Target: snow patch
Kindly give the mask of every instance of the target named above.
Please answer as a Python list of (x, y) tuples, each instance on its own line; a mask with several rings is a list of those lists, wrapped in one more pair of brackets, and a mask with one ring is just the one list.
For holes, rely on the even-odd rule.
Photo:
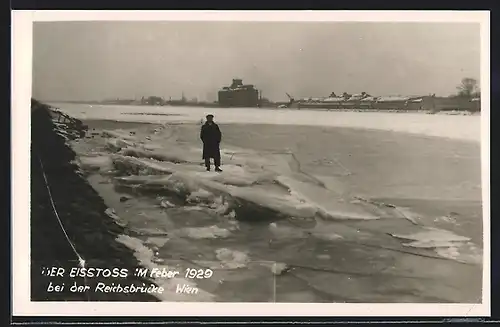
[(112, 170), (113, 166), (113, 163), (110, 156), (104, 155), (99, 155), (95, 156), (79, 156), (78, 160), (80, 167), (84, 170), (93, 171), (106, 172)]
[(132, 141), (136, 140), (136, 137), (127, 132), (123, 130), (112, 130), (114, 131), (108, 130), (103, 130), (101, 134), (104, 137), (109, 138), (113, 138), (125, 140)]
[(303, 230), (286, 226), (279, 226), (279, 225), (275, 223), (271, 223), (270, 225), (269, 223), (269, 229), (271, 233), (272, 233), (274, 237), (282, 239), (293, 238), (302, 238), (307, 236)]
[(226, 248), (220, 248), (215, 251), (217, 259), (221, 261), (220, 266), (225, 269), (236, 269), (246, 267), (250, 260), (247, 254), (243, 252)]

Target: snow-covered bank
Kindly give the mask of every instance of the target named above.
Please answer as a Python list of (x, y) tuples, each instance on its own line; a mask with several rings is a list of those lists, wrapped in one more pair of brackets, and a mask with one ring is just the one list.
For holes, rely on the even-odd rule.
[[(53, 122), (47, 107), (39, 104), (38, 108), (34, 107), (31, 114), (31, 174), (29, 232), (31, 249), (28, 253), (31, 261), (25, 263), (31, 270), (31, 279), (28, 283), (31, 293), (31, 301), (121, 301), (154, 302), (159, 301), (153, 295), (142, 293), (133, 294), (94, 292), (90, 291), (82, 292), (71, 291), (69, 284), (88, 285), (93, 290), (102, 279), (90, 278), (70, 277), (67, 273), (63, 276), (51, 276), (42, 272), (49, 267), (59, 267), (67, 272), (82, 266), (81, 259), (87, 268), (114, 269), (127, 269), (132, 272), (138, 265), (131, 249), (116, 241), (117, 236), (125, 231), (105, 214), (106, 206), (81, 174), (74, 163), (76, 154), (68, 145), (69, 140), (81, 141), (79, 137), (81, 130), (74, 130), (75, 126), (81, 125), (74, 121), (67, 124)], [(119, 283), (140, 285), (148, 283), (147, 279), (129, 274), (124, 278), (114, 276), (103, 279), (108, 283)], [(56, 285), (69, 285), (60, 291), (48, 291), (48, 283)], [(25, 232), (17, 230), (16, 234)]]
[(418, 113), (349, 112), (319, 111), (288, 109), (222, 108), (176, 107), (115, 106), (111, 105), (59, 104), (53, 102), (52, 106), (57, 107), (74, 117), (81, 119), (103, 119), (119, 121), (160, 123), (173, 122), (198, 122), (208, 113), (214, 114), (218, 123), (271, 124), (300, 125), (332, 127), (343, 127), (373, 129), (408, 133), (470, 141), (481, 142), (481, 116), (443, 115), (430, 115)]

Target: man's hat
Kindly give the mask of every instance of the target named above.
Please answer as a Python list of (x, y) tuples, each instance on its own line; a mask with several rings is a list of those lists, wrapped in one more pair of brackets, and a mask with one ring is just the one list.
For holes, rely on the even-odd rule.
[(206, 115), (207, 120), (209, 118), (214, 118), (214, 115), (213, 114), (210, 114)]

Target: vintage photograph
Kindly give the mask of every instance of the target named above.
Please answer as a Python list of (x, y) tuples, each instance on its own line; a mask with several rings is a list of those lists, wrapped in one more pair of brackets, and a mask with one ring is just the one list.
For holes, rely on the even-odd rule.
[(30, 301), (326, 303), (483, 303), (483, 209), (481, 167), (481, 91), (490, 87), (481, 83), (481, 26), (478, 22), (308, 21), (182, 21), (83, 20), (77, 21), (37, 21), (33, 23), (31, 122)]

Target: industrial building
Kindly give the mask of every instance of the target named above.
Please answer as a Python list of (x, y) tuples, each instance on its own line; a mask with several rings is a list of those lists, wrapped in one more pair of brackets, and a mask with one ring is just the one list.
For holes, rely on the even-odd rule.
[(260, 105), (259, 96), (259, 91), (252, 85), (244, 85), (242, 79), (233, 79), (231, 86), (227, 87), (223, 87), (218, 93), (218, 102), (220, 106), (225, 107), (256, 107)]

